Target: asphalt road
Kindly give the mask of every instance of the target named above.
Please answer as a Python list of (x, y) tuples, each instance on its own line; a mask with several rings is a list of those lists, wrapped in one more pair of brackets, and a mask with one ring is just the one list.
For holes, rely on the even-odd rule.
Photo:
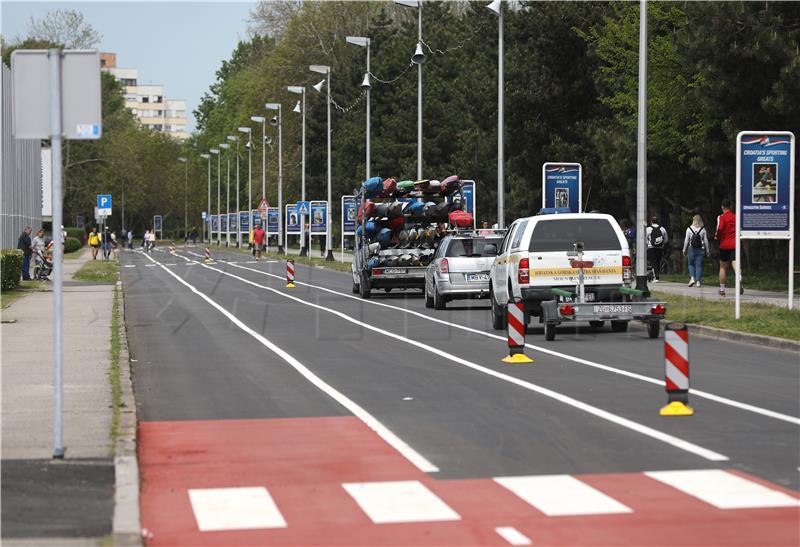
[[(663, 339), (650, 340), (641, 328), (613, 334), (609, 328), (561, 327), (554, 342), (545, 342), (541, 328), (528, 328), (526, 353), (536, 360), (533, 365), (511, 366), (499, 361), (507, 352), (505, 333), (492, 331), (486, 301), (456, 301), (445, 311), (427, 310), (419, 292), (377, 294), (367, 302), (352, 295), (350, 275), (297, 264), (297, 288), (287, 290), (283, 262), (251, 263), (247, 254), (214, 250), (215, 258), (231, 261), (202, 264), (201, 248), (180, 248), (176, 256), (161, 250), (149, 256), (136, 252), (121, 254), (122, 279), (139, 417), (143, 422), (144, 473), (143, 518), (156, 527), (158, 512), (173, 498), (160, 498), (158, 464), (192, 453), (220, 431), (195, 429), (183, 436), (182, 424), (200, 424), (213, 428), (220, 424), (279, 424), (282, 420), (355, 417), (405, 458), (403, 464), (439, 481), (469, 481), (491, 477), (540, 475), (631, 474), (660, 470), (724, 469), (762, 480), (796, 497), (800, 459), (800, 369), (797, 354), (748, 345), (694, 337), (690, 342), (692, 418), (664, 418), (657, 411), (667, 402), (663, 384)], [(307, 434), (321, 437), (330, 431), (312, 421)], [(169, 541), (196, 541), (195, 536), (174, 534)], [(309, 446), (303, 457), (326, 450), (325, 446)], [(161, 455), (173, 450), (167, 460), (148, 458), (150, 452)], [(198, 526), (203, 527), (197, 505), (192, 505)], [(554, 536), (553, 543), (570, 543), (569, 538)], [(587, 543), (590, 536), (576, 536), (574, 542)], [(327, 441), (333, 454), (338, 437)]]

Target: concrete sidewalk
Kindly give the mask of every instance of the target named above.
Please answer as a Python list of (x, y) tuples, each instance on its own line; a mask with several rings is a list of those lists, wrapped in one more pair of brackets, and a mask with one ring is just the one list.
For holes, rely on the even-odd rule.
[(52, 291), (46, 288), (14, 301), (2, 314), (2, 428), (2, 545), (58, 544), (95, 544), (98, 539), (111, 533), (114, 493), (114, 462), (112, 456), (111, 426), (113, 413), (109, 372), (111, 356), (111, 325), (114, 285), (70, 282), (74, 273), (92, 257), (85, 248), (79, 258), (64, 260), (64, 315), (63, 438), (67, 453), (62, 461), (53, 459)]
[[(648, 283), (648, 287), (652, 291), (662, 292), (675, 295), (699, 298), (712, 301), (722, 301), (735, 302), (735, 287), (726, 287), (726, 297), (721, 297), (718, 292), (720, 286), (715, 283), (699, 287), (689, 287), (683, 283), (679, 283), (659, 281), (658, 283)], [(745, 281), (744, 286), (745, 290), (741, 297), (741, 302), (767, 304), (786, 308), (788, 304), (788, 292), (763, 291), (748, 289)], [(793, 309), (797, 309), (800, 304), (800, 298), (795, 294)]]

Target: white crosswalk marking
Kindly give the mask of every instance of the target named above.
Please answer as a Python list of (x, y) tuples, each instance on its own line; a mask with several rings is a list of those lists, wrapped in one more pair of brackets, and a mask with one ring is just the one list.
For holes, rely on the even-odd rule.
[(734, 509), (780, 507), (796, 507), (800, 506), (799, 500), (784, 493), (764, 486), (723, 470), (705, 470), (661, 471), (644, 473), (648, 476), (716, 507), (720, 509)]
[(460, 516), (418, 480), (406, 481), (373, 482), (363, 483), (346, 483), (342, 485), (375, 524), (394, 523), (444, 521), (460, 520)]
[(203, 532), (234, 530), (276, 528), (283, 528), (288, 525), (266, 488), (262, 487), (238, 487), (231, 488), (192, 489), (188, 491), (191, 504), (199, 530)]
[(587, 515), (600, 514), (631, 513), (631, 509), (592, 487), (569, 475), (545, 475), (541, 476), (523, 476), (501, 477), (493, 478), (497, 483), (506, 488), (537, 509), (549, 516)]
[(532, 543), (530, 539), (513, 527), (496, 527), (495, 532), (502, 537), (511, 545), (531, 545)]

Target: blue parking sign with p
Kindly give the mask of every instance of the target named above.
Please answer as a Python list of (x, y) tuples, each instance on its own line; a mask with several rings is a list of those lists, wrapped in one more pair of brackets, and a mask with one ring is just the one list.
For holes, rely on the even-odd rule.
[(109, 195), (97, 195), (97, 209), (112, 209), (112, 197), (109, 193)]

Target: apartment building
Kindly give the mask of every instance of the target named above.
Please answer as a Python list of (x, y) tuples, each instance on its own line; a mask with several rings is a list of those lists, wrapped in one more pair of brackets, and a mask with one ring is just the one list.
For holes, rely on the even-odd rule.
[(164, 86), (152, 84), (140, 84), (138, 69), (132, 68), (120, 68), (116, 66), (116, 55), (111, 53), (101, 53), (101, 68), (112, 74), (123, 84), (125, 104), (138, 119), (141, 124), (156, 131), (165, 132), (180, 140), (187, 138), (187, 108), (185, 100), (171, 99), (166, 97)]

